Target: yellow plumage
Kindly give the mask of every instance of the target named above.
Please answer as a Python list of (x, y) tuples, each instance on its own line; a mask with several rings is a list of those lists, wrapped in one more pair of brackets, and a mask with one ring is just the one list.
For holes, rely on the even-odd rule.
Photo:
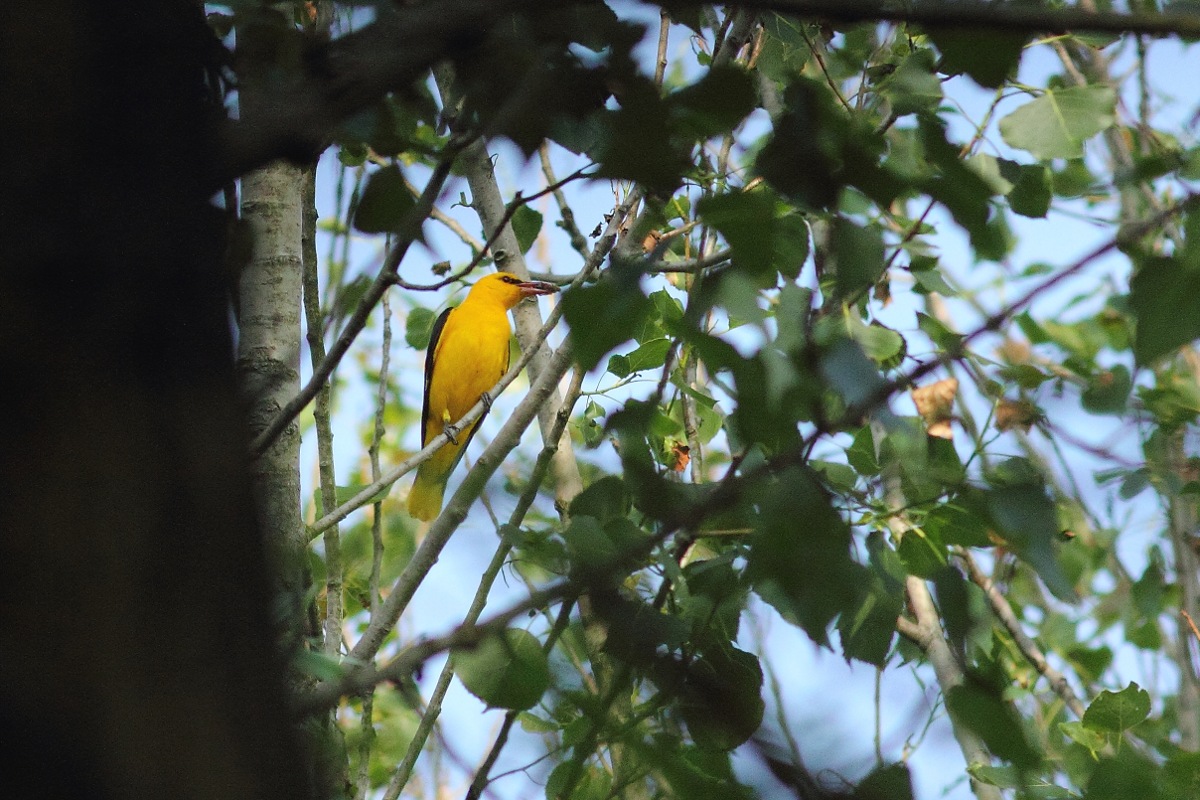
[[(496, 383), (508, 369), (511, 330), (506, 313), (525, 297), (558, 291), (554, 285), (541, 282), (523, 282), (508, 273), (494, 273), (484, 277), (475, 284), (461, 305), (443, 312), (434, 325), (426, 356), (422, 433), (422, 447), (464, 416)], [(454, 433), (457, 443), (447, 442), (431, 458), (420, 465), (407, 504), (410, 515), (421, 520), (431, 520), (440, 514), (446, 483), (479, 425), (478, 421)]]

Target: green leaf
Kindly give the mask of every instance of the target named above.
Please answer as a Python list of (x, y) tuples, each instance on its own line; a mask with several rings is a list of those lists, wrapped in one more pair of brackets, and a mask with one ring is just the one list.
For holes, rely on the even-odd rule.
[(1133, 277), (1131, 283), (1130, 306), (1137, 320), (1134, 353), (1139, 365), (1149, 365), (1200, 337), (1200, 292), (1195, 291), (1200, 279), (1200, 268), (1180, 258), (1155, 257), (1145, 259)]
[(836, 202), (843, 177), (837, 154), (845, 127), (832, 124), (838, 114), (828, 88), (812, 80), (798, 78), (788, 87), (784, 96), (786, 112), (775, 123), (772, 134), (757, 156), (755, 165), (757, 172), (782, 194), (810, 208), (829, 208)]
[(833, 241), (837, 262), (835, 277), (837, 295), (843, 299), (854, 298), (875, 284), (881, 277), (885, 267), (883, 243), (880, 230), (874, 226), (862, 227), (840, 216), (835, 223)]
[(1192, 800), (1200, 796), (1200, 753), (1179, 753), (1170, 757), (1164, 766), (1163, 771), (1165, 787), (1165, 800)]
[(417, 350), (423, 350), (427, 348), (435, 319), (435, 312), (423, 307), (416, 307), (408, 312), (405, 327), (405, 341), (411, 347)]
[(977, 780), (988, 785), (1009, 789), (1019, 788), (1021, 786), (1020, 771), (1009, 765), (997, 766), (976, 764), (968, 764), (968, 773)]
[[(612, 776), (608, 771), (593, 765), (582, 765), (574, 760), (568, 759), (561, 762), (552, 770), (545, 786), (545, 800), (562, 800), (564, 792), (570, 788), (570, 800), (604, 800), (612, 795)], [(570, 781), (574, 781), (573, 786), (567, 787)]]
[(768, 192), (752, 191), (706, 196), (697, 203), (697, 212), (705, 223), (714, 227), (720, 232), (733, 251), (735, 263), (745, 267), (752, 274), (768, 274), (772, 269), (772, 259), (774, 252), (772, 236), (768, 233), (764, 236), (764, 224), (775, 217), (775, 201)]
[(605, 122), (605, 129), (596, 148), (597, 176), (637, 181), (655, 193), (666, 195), (674, 193), (688, 164), (685, 151), (673, 141), (669, 124), (669, 108), (655, 87), (647, 81), (627, 83), (619, 109), (604, 113), (600, 118)]
[(827, 209), (835, 206), (844, 185), (856, 186), (869, 198), (886, 207), (903, 189), (903, 185), (889, 167), (879, 163), (884, 150), (882, 137), (867, 120), (847, 114), (824, 82), (798, 77), (788, 87), (783, 96), (785, 112), (775, 120), (773, 133), (759, 152), (754, 167), (777, 191), (802, 206), (812, 209)]
[(550, 675), (547, 658), (538, 640), (530, 633), (520, 629), (506, 629), (499, 634), (487, 636), (476, 647), (456, 649), (453, 654), (455, 671), (467, 690), (491, 707), (525, 711), (537, 703), (550, 685)]
[(935, 508), (926, 516), (923, 527), (938, 540), (947, 545), (959, 545), (969, 547), (983, 547), (989, 545), (988, 524), (985, 511), (972, 502), (962, 502), (974, 498), (964, 498), (958, 502), (944, 503)]
[(1014, 213), (1031, 218), (1044, 218), (1048, 212), (1052, 201), (1052, 191), (1051, 174), (1047, 167), (1041, 164), (1019, 165), (1007, 160), (1002, 160), (1001, 173), (1012, 184), (1012, 188), (1008, 193), (1009, 204)]
[(975, 732), (996, 756), (1011, 762), (1019, 768), (1035, 768), (1040, 761), (1039, 756), (1026, 740), (1019, 718), (1010, 704), (1006, 702), (996, 693), (981, 686), (970, 683), (965, 683), (949, 689), (946, 694), (946, 703), (950, 712), (959, 722)]
[(608, 475), (593, 482), (572, 500), (569, 509), (569, 516), (573, 518), (579, 516), (589, 516), (603, 524), (614, 518), (626, 517), (629, 507), (629, 499), (623, 482), (619, 476)]
[(640, 666), (650, 665), (662, 658), (661, 648), (677, 653), (687, 642), (692, 626), (682, 617), (661, 611), (646, 603), (626, 599), (614, 592), (600, 590), (591, 593), (592, 607), (598, 620), (604, 623), (607, 636), (604, 646), (607, 651), (628, 664)]
[(947, 75), (965, 73), (981, 86), (987, 88), (1000, 88), (1008, 78), (1015, 74), (1028, 37), (1024, 34), (986, 31), (978, 29), (948, 28), (929, 26), (926, 32), (942, 54), (942, 58), (939, 69)]
[(1082, 394), (1081, 400), (1084, 408), (1090, 412), (1097, 414), (1120, 414), (1125, 411), (1129, 395), (1132, 389), (1132, 378), (1128, 369), (1122, 365), (1116, 365), (1112, 369), (1100, 371), (1090, 377), (1089, 384)]
[(945, 547), (937, 544), (927, 535), (922, 535), (915, 529), (907, 532), (902, 539), (898, 548), (898, 553), (908, 571), (912, 574), (926, 579), (930, 579), (945, 567), (947, 556)]
[(758, 657), (730, 646), (708, 648), (688, 665), (680, 702), (680, 712), (696, 745), (703, 749), (727, 751), (735, 748), (749, 739), (760, 727), (765, 706), (760, 694), (763, 676)]
[(292, 667), (307, 676), (320, 681), (337, 681), (343, 677), (343, 670), (340, 658), (324, 653), (305, 649), (297, 651), (292, 658)]
[(907, 765), (903, 763), (896, 763), (877, 768), (865, 777), (855, 788), (852, 800), (914, 800), (912, 781)]
[[(639, 757), (639, 762), (652, 768), (656, 780), (661, 779), (666, 791), (658, 793), (654, 796), (686, 799), (717, 798), (724, 800), (752, 800), (755, 795), (736, 778), (730, 765), (729, 753), (723, 750), (707, 749), (692, 745), (683, 745), (675, 736), (659, 735), (643, 746), (641, 736), (631, 742), (632, 736), (625, 740)], [(608, 798), (622, 796), (619, 794), (610, 794)]]
[(1002, 138), (1010, 146), (1030, 152), (1040, 160), (1079, 158), (1083, 152), (1083, 142), (1114, 124), (1116, 96), (1112, 87), (1094, 85), (1048, 91), (1040, 97), (1020, 107), (1000, 120), (999, 125)]
[(527, 253), (538, 238), (543, 224), (543, 215), (530, 207), (527, 203), (518, 207), (511, 218), (511, 225), (516, 236), (522, 253)]
[(1157, 779), (1158, 767), (1131, 753), (1127, 749), (1119, 752), (1116, 758), (1103, 758), (1093, 771), (1087, 786), (1084, 800), (1128, 800), (1132, 798), (1146, 798), (1150, 800), (1158, 800)]
[(934, 71), (934, 54), (929, 48), (915, 50), (904, 58), (894, 71), (881, 85), (880, 90), (891, 100), (895, 113), (902, 116), (907, 114), (936, 109), (942, 98), (942, 89), (941, 82)]
[(921, 312), (917, 312), (918, 328), (928, 336), (936, 346), (944, 350), (955, 350), (962, 345), (963, 336), (952, 331), (940, 321)]
[(731, 65), (718, 65), (707, 71), (699, 81), (672, 94), (666, 100), (674, 127), (695, 140), (701, 140), (732, 131), (757, 105), (757, 94), (752, 76), (744, 69)]
[(822, 354), (820, 366), (822, 376), (833, 390), (838, 393), (848, 405), (866, 402), (883, 383), (876, 364), (867, 357), (858, 343), (846, 338), (837, 338)]
[(856, 605), (843, 611), (838, 618), (837, 627), (846, 660), (855, 659), (882, 668), (886, 663), (896, 632), (896, 621), (904, 606), (901, 594), (897, 592), (889, 592), (881, 581), (876, 580), (863, 590)]
[(1107, 739), (1104, 734), (1089, 728), (1079, 721), (1070, 721), (1059, 724), (1060, 730), (1072, 740), (1088, 749), (1094, 757), (1107, 744)]
[(408, 221), (409, 213), (415, 206), (415, 198), (406, 185), (399, 166), (389, 165), (373, 173), (369, 179), (355, 210), (353, 228), (365, 233), (375, 233), (398, 232)]
[[(363, 483), (351, 483), (353, 484), (335, 486), (335, 503), (339, 506), (347, 502), (370, 485)], [(318, 516), (322, 516), (326, 513), (321, 492), (317, 491), (316, 496), (317, 510)], [(389, 490), (385, 488), (377, 491), (367, 503), (373, 503), (387, 496)]]
[(848, 463), (859, 473), (865, 476), (877, 475), (880, 471), (874, 443), (874, 438), (869, 425), (861, 427), (855, 434), (851, 446), (845, 450)]
[(1090, 648), (1082, 646), (1077, 646), (1067, 650), (1065, 656), (1079, 674), (1081, 679), (1090, 682), (1097, 681), (1111, 665), (1113, 660), (1113, 651), (1108, 647)]
[(960, 157), (961, 146), (949, 140), (943, 120), (931, 114), (921, 114), (918, 120), (918, 129), (927, 160), (938, 167), (938, 174), (921, 182), (921, 188), (950, 211), (954, 218), (967, 232), (973, 246), (981, 258), (1000, 260), (1008, 250), (1009, 238), (1003, 223), (1003, 215), (992, 214), (990, 200), (996, 192), (990, 183)]
[(581, 515), (572, 517), (569, 527), (563, 533), (573, 572), (587, 580), (607, 580), (613, 578), (624, 567), (630, 567), (637, 558), (647, 538), (647, 534), (626, 517), (615, 517), (603, 523), (591, 516)]
[(906, 352), (906, 342), (899, 333), (877, 322), (866, 325), (856, 318), (847, 318), (847, 331), (852, 339), (859, 344), (865, 355), (885, 368), (897, 367)]
[(857, 483), (857, 472), (849, 465), (836, 462), (831, 462), (818, 459), (809, 459), (808, 465), (823, 477), (827, 484), (836, 491), (852, 491)]
[[(788, 619), (802, 627), (817, 644), (827, 644), (826, 628), (837, 614), (854, 607), (866, 570), (850, 558), (850, 529), (830, 504), (828, 496), (809, 471), (791, 468), (781, 472), (775, 479), (759, 481), (748, 490), (749, 499), (758, 507), (746, 572), (756, 592)], [(802, 529), (796, 526), (802, 520)]]
[(562, 297), (564, 315), (570, 327), (574, 358), (586, 371), (594, 368), (603, 356), (615, 347), (631, 339), (653, 308), (653, 304), (642, 292), (638, 284), (639, 273), (629, 270), (609, 269), (601, 280), (592, 285), (578, 287), (568, 291)]
[(692, 621), (694, 637), (703, 633), (725, 641), (736, 641), (741, 614), (745, 604), (748, 588), (740, 570), (731, 565), (732, 558), (721, 557), (691, 562), (682, 569), (683, 582), (686, 592), (681, 598), (681, 614)]
[(1060, 599), (1070, 602), (1076, 600), (1074, 590), (1057, 559), (1054, 549), (1054, 543), (1060, 531), (1054, 506), (1041, 485), (1017, 484), (994, 489), (987, 494), (989, 511), (1001, 534), (1010, 544), (1014, 552), (1033, 567), (1053, 594)]
[(656, 369), (664, 365), (666, 355), (670, 351), (672, 343), (670, 339), (660, 338), (648, 342), (640, 346), (627, 355), (612, 356), (607, 367), (607, 371), (620, 378), (648, 369)]
[(1088, 706), (1082, 721), (1084, 726), (1090, 729), (1103, 732), (1118, 733), (1129, 729), (1143, 721), (1149, 716), (1151, 706), (1150, 695), (1135, 682), (1131, 682), (1126, 688), (1118, 692), (1104, 691)]
[(970, 586), (959, 571), (950, 567), (944, 567), (933, 575), (938, 606), (942, 615), (944, 628), (950, 641), (957, 647), (962, 648), (975, 625), (975, 618), (970, 601)]

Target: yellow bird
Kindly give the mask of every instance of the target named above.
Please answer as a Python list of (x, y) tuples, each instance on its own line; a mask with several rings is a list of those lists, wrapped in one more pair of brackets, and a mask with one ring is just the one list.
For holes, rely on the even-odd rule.
[(527, 297), (559, 291), (554, 284), (537, 281), (523, 281), (510, 274), (499, 272), (484, 277), (477, 281), (461, 304), (442, 313), (434, 323), (426, 355), (422, 425), (422, 447), (445, 431), (451, 439), (420, 466), (407, 502), (409, 513), (419, 520), (431, 520), (440, 513), (447, 481), (477, 429), (478, 421), (460, 431), (453, 426), (482, 398), (489, 408), (491, 400), (486, 394), (508, 370), (511, 332), (507, 312)]

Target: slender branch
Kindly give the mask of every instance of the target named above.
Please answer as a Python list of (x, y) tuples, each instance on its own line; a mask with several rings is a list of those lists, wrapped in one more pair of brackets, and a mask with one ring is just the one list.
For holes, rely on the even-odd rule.
[[(369, 451), (372, 482), (378, 480), (381, 472), (379, 458), (379, 453), (384, 434), (384, 417), (387, 403), (392, 331), (389, 299), (385, 292), (381, 305), (383, 320), (383, 337), (375, 419)], [(365, 800), (371, 789), (369, 767), (370, 755), (376, 735), (373, 720), (373, 706), (374, 690), (363, 692), (360, 722), (359, 769), (357, 795), (358, 800)], [(371, 527), (372, 541), (372, 556), (368, 587), (370, 617), (378, 611), (380, 600), (379, 586), (384, 548), (382, 532), (383, 522), (383, 505), (381, 499), (375, 503)]]
[[(390, 781), (384, 795), (384, 800), (395, 800), (406, 785), (420, 753), (440, 713), (444, 697), (449, 688), (453, 675), (453, 663), (449, 659), (443, 667), (417, 730), (414, 734), (404, 758)], [(565, 401), (556, 418), (555, 429), (549, 441), (539, 455), (529, 481), (509, 519), (509, 526), (518, 526), (531, 505), (546, 474), (558, 441), (569, 419), (571, 407), (579, 396), (583, 374), (576, 369)], [(511, 551), (512, 545), (508, 539), (502, 539), (482, 577), (462, 625), (474, 625), (481, 615), (492, 587)], [(569, 612), (569, 605), (564, 605), (564, 612)]]
[[(317, 214), (315, 203), (315, 167), (307, 167), (303, 174), (302, 199), (303, 226), (302, 231), (303, 302), (306, 326), (306, 337), (314, 370), (325, 358), (315, 233)], [(343, 616), (343, 571), (339, 530), (335, 524), (324, 531), (324, 544), (326, 568), (326, 609), (324, 623), (324, 652), (333, 656), (340, 651)], [(330, 416), (331, 394), (330, 382), (326, 381), (317, 392), (314, 415), (317, 438), (319, 493), (323, 507), (327, 508), (336, 504), (336, 484), (333, 449), (333, 433)]]
[(520, 436), (570, 365), (571, 349), (567, 341), (559, 350), (497, 435), (470, 471), (443, 511), (433, 523), (425, 538), (395, 582), (390, 592), (350, 655), (360, 663), (365, 663), (375, 656), (385, 637), (393, 627), (451, 535), (465, 518), (469, 506), (508, 453), (519, 443)]
[[(377, 483), (381, 477), (379, 453), (385, 431), (384, 422), (388, 396), (388, 382), (392, 336), (390, 305), (387, 295), (382, 300), (383, 324), (383, 336), (376, 410), (372, 440), (369, 450), (372, 482)], [(384, 549), (382, 533), (383, 511), (382, 499), (378, 499), (374, 504), (372, 524), (372, 563), (368, 586), (370, 604), (369, 608), (372, 615), (377, 612), (380, 599), (379, 583)]]
[(881, 406), (895, 393), (907, 389), (919, 380), (942, 366), (963, 356), (969, 344), (985, 334), (999, 330), (1009, 319), (1051, 288), (1077, 274), (1100, 258), (1117, 249), (1123, 244), (1136, 239), (1154, 230), (1173, 217), (1200, 205), (1200, 193), (1189, 195), (1178, 203), (1136, 225), (1131, 225), (1069, 266), (1033, 287), (1007, 306), (991, 315), (973, 331), (963, 336), (954, 346), (948, 347), (937, 357), (921, 364), (893, 380), (882, 382), (864, 397), (849, 404), (845, 412), (836, 420), (823, 422), (809, 438), (806, 447), (818, 438), (852, 420), (857, 420)]
[(298, 717), (318, 713), (337, 703), (342, 696), (356, 695), (380, 683), (407, 679), (428, 659), (452, 649), (476, 645), (489, 634), (505, 628), (513, 621), (533, 609), (541, 608), (576, 591), (571, 581), (564, 580), (531, 594), (503, 611), (478, 624), (458, 626), (446, 634), (421, 640), (402, 649), (394, 658), (381, 668), (368, 664), (362, 667), (345, 671), (340, 679), (319, 684), (314, 690), (298, 698), (293, 711)]
[(659, 35), (655, 65), (654, 81), (657, 86), (662, 87), (665, 75), (665, 71), (668, 64), (667, 52), (671, 22), (670, 16), (664, 8), (660, 13)]
[[(941, 624), (940, 616), (925, 580), (910, 574), (905, 580), (905, 591), (909, 609), (915, 621), (915, 629), (905, 628), (909, 637), (923, 652), (933, 668), (938, 685), (944, 696), (948, 696), (951, 690), (963, 684), (965, 679), (963, 669), (950, 647)], [(975, 765), (991, 765), (992, 759), (978, 733), (962, 723), (955, 714), (948, 713), (952, 731), (968, 767)], [(894, 509), (903, 506), (905, 499), (903, 493), (898, 465), (892, 464), (884, 473), (885, 498), (888, 506)], [(907, 514), (897, 513), (888, 515), (886, 524), (897, 541), (910, 534), (912, 526)], [(971, 786), (979, 800), (1001, 800), (999, 789), (981, 782), (972, 777)], [(882, 422), (873, 419), (869, 425), (877, 448), (886, 434)], [(907, 621), (903, 614), (899, 620)]]
[(302, 390), (283, 407), (266, 427), (251, 443), (251, 451), (256, 457), (262, 454), (312, 399), (329, 378), (367, 322), (371, 313), (389, 287), (396, 282), (396, 273), (403, 258), (420, 233), (421, 224), (429, 214), (449, 177), (453, 161), (466, 144), (467, 140), (452, 140), (433, 172), (414, 208), (410, 211), (396, 245), (389, 251), (379, 272), (331, 348)]
[(1059, 695), (1075, 715), (1081, 719), (1086, 707), (1074, 692), (1064, 675), (1048, 663), (1045, 655), (1034, 641), (1026, 634), (1009, 603), (989, 576), (983, 573), (969, 551), (960, 548), (956, 554), (965, 566), (970, 580), (982, 589), (992, 608), (993, 612), (1006, 628), (1027, 660), (1047, 679), (1055, 693)]
[[(388, 471), (352, 497), (315, 522), (308, 529), (309, 537), (313, 538), (358, 509), (375, 501), (380, 493), (390, 488), (397, 480), (428, 459), (450, 439), (445, 432), (433, 439), (422, 449)], [(489, 398), (496, 398), (519, 376), (533, 356), (533, 352), (542, 346), (561, 317), (561, 311), (555, 308), (531, 347), (523, 352), (518, 360), (488, 393)], [(454, 428), (463, 429), (481, 418), (487, 407), (481, 399), (459, 420), (453, 423)]]
[[(567, 234), (572, 247), (586, 260), (590, 254), (590, 249), (586, 238), (577, 225), (574, 212), (562, 190), (558, 188), (552, 193), (559, 210), (560, 225)], [(550, 157), (550, 146), (548, 142), (544, 142), (539, 149), (539, 156), (543, 174), (548, 184), (555, 185), (559, 182), (555, 176)]]
[[(939, 685), (944, 694), (964, 682), (963, 672), (947, 642), (939, 620), (939, 615), (924, 580), (910, 575), (906, 580), (906, 591), (910, 607), (913, 611), (922, 644), (918, 642), (933, 668)], [(974, 731), (960, 723), (953, 714), (948, 714), (953, 732), (968, 765), (990, 765), (991, 758), (982, 741)], [(999, 789), (971, 778), (971, 785), (979, 800), (1002, 800)]]
[[(512, 200), (504, 206), (501, 222), (479, 249), (468, 264), (442, 280), (429, 284), (414, 284), (399, 278), (394, 281), (400, 287), (414, 291), (430, 291), (439, 289), (462, 278), (474, 270), (493, 249), (499, 238), (512, 231), (507, 226), (517, 211), (523, 206), (546, 195), (559, 190), (566, 184), (589, 175), (586, 171), (593, 165), (588, 165), (577, 170), (553, 185), (527, 196), (518, 191)], [(504, 270), (503, 263), (509, 254), (503, 249), (494, 251), (494, 260), (500, 268)], [(468, 152), (474, 145), (467, 147)], [(480, 147), (483, 143), (476, 142)]]

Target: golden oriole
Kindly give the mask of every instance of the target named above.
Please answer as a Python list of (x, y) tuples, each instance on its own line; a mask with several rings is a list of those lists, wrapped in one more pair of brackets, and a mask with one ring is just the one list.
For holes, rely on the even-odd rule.
[(420, 465), (407, 502), (409, 513), (419, 520), (431, 520), (440, 513), (447, 481), (477, 429), (478, 421), (460, 431), (452, 427), (482, 398), (490, 407), (490, 399), (484, 396), (508, 370), (511, 332), (507, 312), (526, 297), (557, 292), (558, 286), (540, 281), (522, 281), (509, 273), (488, 274), (477, 282), (460, 305), (443, 312), (434, 323), (426, 355), (422, 423), (422, 447), (448, 429), (452, 439)]

